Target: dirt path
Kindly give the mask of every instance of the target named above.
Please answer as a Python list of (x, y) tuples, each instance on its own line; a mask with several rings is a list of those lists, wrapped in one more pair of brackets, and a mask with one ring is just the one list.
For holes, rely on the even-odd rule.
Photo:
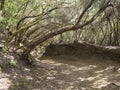
[(73, 57), (63, 57), (59, 58), (45, 58), (41, 60), (38, 59), (37, 61), (37, 65), (35, 67), (29, 68), (21, 66), (17, 68), (12, 68), (12, 69), (8, 71), (1, 72), (1, 75), (3, 74), (4, 74), (3, 77), (1, 76), (0, 81), (0, 90), (120, 90), (120, 63), (108, 60), (100, 60), (92, 59), (84, 60)]
[(46, 59), (41, 61), (41, 62), (45, 68), (47, 68), (49, 71), (47, 75), (48, 76), (45, 76), (46, 83), (48, 87), (44, 88), (44, 90), (120, 90), (120, 64), (116, 63), (118, 62), (108, 61), (99, 61), (94, 59), (92, 60), (80, 60), (72, 57), (72, 58), (61, 59), (55, 60), (57, 59)]

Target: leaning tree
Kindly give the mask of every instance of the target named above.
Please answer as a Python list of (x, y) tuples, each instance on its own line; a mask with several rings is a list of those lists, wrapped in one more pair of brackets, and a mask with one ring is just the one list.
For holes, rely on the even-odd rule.
[(105, 13), (104, 11), (109, 8), (113, 7), (113, 1), (111, 0), (64, 0), (33, 0), (16, 0), (18, 1), (10, 0), (6, 0), (4, 9), (3, 14), (4, 19), (0, 22), (5, 25), (6, 28), (4, 30), (6, 38), (5, 39), (4, 50), (11, 50), (15, 52), (20, 52), (20, 56), (22, 60), (24, 60), (28, 62), (30, 62), (30, 54), (37, 46), (46, 41), (58, 35), (60, 35), (66, 32), (74, 31), (74, 32), (82, 30), (87, 26), (90, 27), (91, 24), (99, 23), (99, 22), (103, 17)]

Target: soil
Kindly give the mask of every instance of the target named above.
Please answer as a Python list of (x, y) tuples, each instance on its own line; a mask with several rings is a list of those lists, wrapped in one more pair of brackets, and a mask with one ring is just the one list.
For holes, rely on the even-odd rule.
[(63, 54), (59, 53), (55, 54), (57, 53), (54, 52), (59, 52), (54, 50), (53, 49), (52, 47), (51, 51), (49, 48), (49, 52), (46, 48), (46, 52), (40, 59), (39, 56), (36, 58), (35, 59), (35, 65), (31, 67), (28, 67), (23, 64), (19, 61), (15, 60), (17, 61), (17, 66), (11, 67), (5, 67), (5, 65), (9, 65), (9, 60), (14, 59), (14, 60), (17, 59), (12, 57), (15, 55), (11, 54), (5, 54), (1, 52), (0, 55), (0, 60), (2, 64), (1, 66), (0, 79), (0, 90), (120, 90), (120, 63), (118, 61), (109, 59), (110, 58), (99, 58), (94, 55), (93, 56), (89, 58), (87, 54), (86, 56), (88, 57), (86, 59), (84, 54), (82, 58), (79, 51), (79, 54), (75, 53), (76, 54), (72, 55), (74, 51), (72, 52), (70, 47), (66, 47), (68, 51), (66, 51), (67, 53), (66, 55), (65, 52), (66, 48), (62, 49), (59, 46), (59, 51), (60, 52), (64, 51)]

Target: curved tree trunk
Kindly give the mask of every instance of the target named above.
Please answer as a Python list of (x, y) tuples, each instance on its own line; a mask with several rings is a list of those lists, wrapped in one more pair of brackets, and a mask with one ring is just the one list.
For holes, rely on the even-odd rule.
[(39, 45), (45, 41), (46, 41), (51, 38), (53, 38), (53, 37), (61, 34), (65, 32), (78, 30), (81, 29), (86, 26), (93, 22), (95, 20), (97, 19), (95, 18), (99, 18), (98, 17), (107, 7), (112, 6), (108, 4), (109, 2), (105, 5), (103, 6), (105, 7), (103, 7), (94, 14), (92, 18), (82, 24), (79, 24), (81, 20), (86, 12), (92, 5), (94, 0), (91, 0), (91, 2), (83, 11), (79, 17), (78, 20), (75, 25), (71, 26), (68, 26), (61, 29), (57, 31), (53, 32), (50, 33), (46, 35), (41, 38), (39, 38), (32, 42), (28, 42), (30, 43), (26, 46), (26, 48), (21, 55), (22, 59), (26, 61), (30, 61), (29, 58), (30, 53), (35, 47)]

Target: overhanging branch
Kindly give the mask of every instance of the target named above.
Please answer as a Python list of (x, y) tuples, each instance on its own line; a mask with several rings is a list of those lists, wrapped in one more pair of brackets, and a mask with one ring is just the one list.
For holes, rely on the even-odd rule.
[(103, 6), (105, 7), (103, 7), (99, 10), (98, 11), (91, 19), (84, 23), (80, 25), (76, 25), (70, 26), (65, 27), (57, 31), (50, 33), (46, 35), (41, 38), (36, 39), (36, 41), (30, 42), (26, 48), (27, 51), (28, 49), (28, 52), (32, 51), (36, 46), (45, 41), (51, 38), (52, 38), (57, 35), (61, 34), (65, 32), (76, 30), (81, 29), (86, 26), (93, 22), (107, 7), (111, 5), (107, 4), (105, 5)]

